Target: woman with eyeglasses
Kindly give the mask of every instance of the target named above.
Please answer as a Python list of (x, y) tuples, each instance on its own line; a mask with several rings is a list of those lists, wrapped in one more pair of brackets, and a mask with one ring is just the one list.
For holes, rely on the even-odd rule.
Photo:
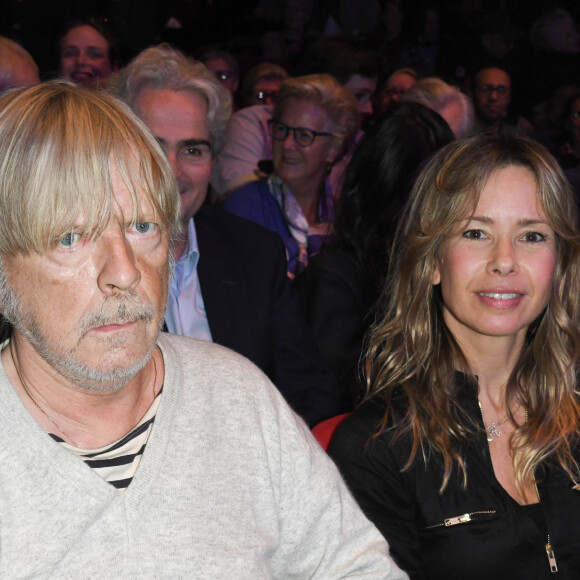
[(320, 74), (287, 79), (282, 83), (271, 121), (268, 126), (272, 138), (273, 156), (273, 172), (265, 179), (252, 182), (233, 192), (223, 204), (225, 210), (260, 224), (280, 234), (286, 246), (288, 258), (288, 275), (292, 278), (306, 266), (310, 258), (317, 253), (324, 242), (333, 234), (334, 196), (327, 179), (335, 163), (348, 149), (356, 135), (360, 123), (357, 102), (352, 92), (343, 88), (332, 76)]

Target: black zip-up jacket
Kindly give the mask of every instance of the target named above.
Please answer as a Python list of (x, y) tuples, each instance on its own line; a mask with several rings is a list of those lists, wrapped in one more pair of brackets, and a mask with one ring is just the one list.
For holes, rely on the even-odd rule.
[[(329, 451), (362, 509), (390, 543), (392, 557), (413, 579), (526, 580), (580, 579), (580, 492), (573, 489), (574, 483), (559, 469), (546, 467), (537, 475), (540, 506), (519, 506), (501, 486), (495, 477), (474, 386), (463, 385), (460, 389), (460, 402), (466, 413), (466, 420), (480, 428), (464, 450), (468, 478), (467, 489), (462, 487), (460, 478), (454, 475), (443, 493), (439, 493), (443, 471), (441, 458), (433, 452), (424, 459), (419, 451), (411, 468), (403, 471), (411, 449), (411, 436), (392, 441), (392, 432), (383, 432), (378, 438), (370, 439), (385, 413), (384, 403), (379, 399), (369, 401), (341, 424), (330, 445)], [(552, 573), (546, 549), (548, 533), (558, 571)]]

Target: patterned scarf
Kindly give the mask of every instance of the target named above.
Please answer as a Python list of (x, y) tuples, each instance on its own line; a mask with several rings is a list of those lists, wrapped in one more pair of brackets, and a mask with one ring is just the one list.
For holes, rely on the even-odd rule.
[[(301, 271), (308, 263), (308, 234), (322, 234), (323, 230), (319, 225), (309, 225), (298, 202), (286, 184), (275, 172), (268, 177), (268, 186), (270, 192), (278, 204), (292, 237), (298, 242), (300, 250), (298, 261), (302, 266)], [(319, 224), (325, 225), (324, 233), (328, 236), (332, 231), (331, 223), (334, 217), (334, 198), (328, 180), (324, 180), (324, 192), (319, 196), (318, 215)]]

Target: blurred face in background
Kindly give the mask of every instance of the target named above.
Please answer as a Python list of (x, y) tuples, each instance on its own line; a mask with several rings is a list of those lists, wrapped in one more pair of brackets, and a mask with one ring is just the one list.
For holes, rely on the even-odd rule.
[(260, 78), (255, 84), (253, 89), (251, 105), (272, 105), (276, 102), (282, 80), (281, 78)]
[(384, 112), (399, 102), (401, 96), (407, 92), (416, 82), (416, 78), (409, 74), (401, 72), (402, 73), (395, 73), (388, 78), (384, 85), (380, 95), (379, 108), (379, 112)]
[(360, 116), (361, 114), (361, 122), (373, 114), (372, 103), (372, 98), (376, 88), (378, 80), (377, 77), (366, 77), (356, 74), (351, 76), (347, 82), (343, 86), (351, 91), (355, 96), (357, 100)]
[(235, 71), (233, 71), (226, 60), (226, 59), (219, 57), (215, 57), (204, 62), (204, 64), (209, 71), (211, 71), (222, 84), (232, 95), (237, 91), (239, 82)]
[(554, 12), (546, 31), (551, 43), (552, 49), (557, 52), (572, 54), (580, 53), (580, 34), (573, 18), (565, 9), (557, 8)]
[(63, 77), (72, 81), (76, 84), (96, 89), (102, 86), (116, 69), (110, 61), (108, 41), (94, 28), (88, 25), (82, 25), (73, 28), (64, 36), (61, 43), (60, 62), (60, 73)]
[(506, 72), (498, 68), (488, 68), (482, 70), (476, 75), (475, 84), (475, 89), (473, 98), (476, 114), (479, 118), (489, 123), (498, 122), (506, 116), (511, 94), (511, 85), (510, 78)]

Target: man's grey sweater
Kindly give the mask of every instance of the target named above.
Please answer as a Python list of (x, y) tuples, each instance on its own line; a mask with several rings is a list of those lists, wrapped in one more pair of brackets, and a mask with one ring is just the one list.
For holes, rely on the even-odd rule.
[(361, 513), (331, 461), (314, 440), (304, 423), (294, 414), (264, 375), (245, 359), (217, 345), (162, 334), (159, 342), (166, 366), (163, 396), (143, 458), (128, 491), (121, 493), (99, 477), (85, 463), (54, 442), (26, 411), (1, 368), (0, 373), (0, 578), (209, 578), (278, 578), (283, 579), (330, 578), (407, 578), (391, 561), (385, 541)]

